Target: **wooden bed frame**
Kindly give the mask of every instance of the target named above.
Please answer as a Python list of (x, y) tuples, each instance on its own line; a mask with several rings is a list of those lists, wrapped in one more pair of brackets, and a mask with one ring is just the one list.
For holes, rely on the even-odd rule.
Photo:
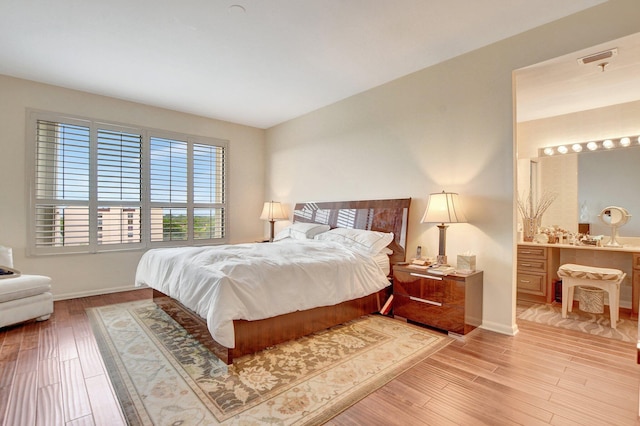
[[(216, 342), (208, 331), (206, 321), (176, 300), (157, 290), (153, 290), (153, 298), (154, 302), (225, 363), (232, 364), (234, 359), (243, 355), (254, 353), (276, 344), (302, 337), (317, 331), (323, 330), (367, 314), (378, 312), (390, 293), (390, 286), (374, 294), (335, 305), (294, 312), (270, 318), (252, 321), (242, 320), (234, 320), (235, 348), (227, 348)], [(294, 211), (294, 222), (307, 222), (328, 224), (332, 227), (353, 228), (394, 233), (394, 240), (389, 246), (394, 252), (390, 257), (390, 265), (406, 260), (406, 239), (410, 200), (403, 199), (312, 203), (296, 204)]]

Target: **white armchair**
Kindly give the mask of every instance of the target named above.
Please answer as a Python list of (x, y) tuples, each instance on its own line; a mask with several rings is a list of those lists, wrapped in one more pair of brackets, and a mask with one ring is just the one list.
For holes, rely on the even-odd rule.
[[(53, 297), (51, 291), (51, 278), (40, 275), (26, 275), (15, 274), (0, 276), (0, 328), (10, 325), (33, 319), (40, 321), (48, 319), (53, 312)], [(10, 250), (0, 246), (2, 255), (0, 267), (12, 268), (13, 264)]]

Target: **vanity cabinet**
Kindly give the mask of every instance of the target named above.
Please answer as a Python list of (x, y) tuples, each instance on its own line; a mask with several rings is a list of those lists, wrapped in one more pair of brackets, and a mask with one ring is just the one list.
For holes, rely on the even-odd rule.
[(462, 275), (454, 274), (442, 276), (429, 274), (428, 270), (415, 268), (407, 265), (396, 265), (393, 269), (393, 315), (399, 317), (453, 333), (463, 335), (474, 329), (482, 323), (483, 286), (483, 273), (478, 271), (468, 275)]
[(559, 252), (543, 246), (518, 245), (517, 252), (517, 295), (518, 299), (534, 302), (543, 303), (552, 303), (554, 296), (554, 282), (557, 278), (557, 271), (559, 266)]

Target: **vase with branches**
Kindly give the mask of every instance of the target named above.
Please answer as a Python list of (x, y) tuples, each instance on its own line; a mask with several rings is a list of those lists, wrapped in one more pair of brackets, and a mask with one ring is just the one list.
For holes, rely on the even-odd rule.
[(557, 197), (558, 193), (545, 191), (536, 202), (530, 194), (525, 198), (518, 196), (517, 205), (519, 211), (522, 217), (523, 229), (523, 237), (524, 241), (529, 242), (533, 241), (534, 236), (537, 232), (541, 224), (542, 215), (550, 206)]

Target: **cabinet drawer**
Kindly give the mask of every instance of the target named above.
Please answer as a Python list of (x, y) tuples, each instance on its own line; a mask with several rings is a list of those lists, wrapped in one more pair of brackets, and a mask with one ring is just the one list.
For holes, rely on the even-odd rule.
[(517, 265), (517, 270), (525, 270), (535, 272), (542, 272), (542, 273), (546, 272), (546, 260), (518, 258)]
[(539, 259), (547, 259), (547, 248), (543, 247), (518, 246), (517, 255), (518, 259), (525, 258), (534, 259), (532, 258)]
[(542, 296), (546, 295), (546, 288), (545, 284), (546, 280), (546, 275), (540, 275), (521, 273), (517, 273), (517, 289), (519, 292), (523, 292)]
[(465, 288), (464, 281), (459, 281), (442, 277), (434, 277), (418, 272), (412, 272), (396, 271), (394, 275), (394, 294), (425, 300), (429, 302), (455, 304), (464, 304), (465, 296)]
[(461, 334), (465, 333), (465, 323), (464, 308), (457, 306), (444, 304), (439, 306), (424, 302), (404, 296), (399, 295), (394, 297), (393, 306), (393, 313), (398, 316), (437, 328), (450, 331)]

